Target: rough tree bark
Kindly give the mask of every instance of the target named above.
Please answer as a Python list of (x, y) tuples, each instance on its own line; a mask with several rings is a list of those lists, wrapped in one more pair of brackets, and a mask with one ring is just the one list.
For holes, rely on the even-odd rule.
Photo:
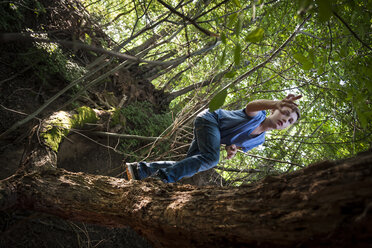
[(286, 175), (268, 177), (256, 183), (239, 187), (199, 187), (177, 184), (165, 184), (153, 179), (142, 181), (127, 181), (123, 179), (82, 173), (74, 173), (56, 167), (57, 154), (48, 147), (36, 143), (18, 172), (11, 177), (0, 181), (0, 209), (27, 209), (52, 214), (65, 219), (94, 223), (107, 226), (120, 227), (129, 225), (147, 238), (157, 247), (299, 247), (308, 247), (331, 246), (346, 247), (357, 244), (361, 247), (368, 244), (372, 237), (372, 188), (372, 153), (369, 152), (348, 160), (338, 161), (325, 161)]

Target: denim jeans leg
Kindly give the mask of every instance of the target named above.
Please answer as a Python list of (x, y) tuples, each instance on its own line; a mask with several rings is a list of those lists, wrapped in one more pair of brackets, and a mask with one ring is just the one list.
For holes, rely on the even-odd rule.
[(196, 136), (194, 133), (194, 137), (188, 150), (187, 155), (186, 157), (190, 157), (197, 154), (201, 154), (200, 153), (197, 142), (196, 137)]
[[(155, 175), (158, 170), (161, 169), (170, 167), (174, 165), (178, 161), (158, 161), (149, 163), (145, 162), (139, 162), (138, 171), (138, 172), (140, 179), (142, 179)], [(187, 153), (187, 157), (198, 154), (200, 153), (196, 139), (195, 130), (194, 133), (194, 138), (192, 141)]]
[(163, 175), (167, 182), (175, 182), (179, 180), (184, 177), (188, 177), (193, 175), (198, 172), (203, 171), (209, 169), (213, 167), (219, 162), (220, 148), (220, 133), (219, 129), (218, 124), (209, 121), (202, 118), (197, 118), (194, 125), (195, 136), (194, 138), (196, 143), (193, 142), (190, 153), (188, 157), (166, 168), (160, 168), (157, 174)]

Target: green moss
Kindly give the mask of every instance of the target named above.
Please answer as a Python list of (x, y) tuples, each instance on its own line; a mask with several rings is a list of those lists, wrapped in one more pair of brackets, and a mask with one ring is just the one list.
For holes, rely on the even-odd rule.
[(55, 151), (57, 152), (60, 144), (64, 136), (66, 136), (71, 128), (71, 120), (70, 116), (67, 112), (61, 111), (56, 113), (50, 117), (46, 124), (44, 124), (43, 128), (41, 131), (40, 136), (46, 145), (47, 145)]
[(71, 128), (79, 128), (83, 127), (87, 123), (95, 123), (99, 120), (97, 116), (93, 109), (83, 106), (76, 109), (77, 114), (71, 116), (68, 112), (62, 111), (56, 113), (51, 116), (48, 121), (44, 124), (40, 134), (40, 138), (44, 141), (44, 143), (57, 152), (60, 144), (65, 136), (67, 136)]
[(121, 109), (115, 108), (113, 108), (112, 111), (111, 119), (110, 124), (111, 127), (118, 125), (125, 126), (125, 118), (122, 113)]
[(76, 109), (77, 114), (73, 115), (71, 119), (72, 128), (76, 128), (84, 126), (84, 124), (89, 123), (96, 123), (98, 120), (98, 118), (94, 110), (88, 107), (84, 106), (83, 106)]

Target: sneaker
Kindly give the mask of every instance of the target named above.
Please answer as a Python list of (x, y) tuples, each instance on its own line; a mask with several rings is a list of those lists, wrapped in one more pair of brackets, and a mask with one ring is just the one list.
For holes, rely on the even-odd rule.
[(126, 173), (129, 181), (130, 180), (140, 180), (140, 178), (138, 174), (138, 168), (137, 170), (138, 164), (137, 162), (134, 163), (126, 163)]

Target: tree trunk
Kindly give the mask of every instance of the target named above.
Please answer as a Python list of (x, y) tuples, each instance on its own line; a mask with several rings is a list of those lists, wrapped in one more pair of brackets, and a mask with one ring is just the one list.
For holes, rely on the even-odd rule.
[(372, 239), (371, 209), (372, 205), (372, 153), (362, 154), (355, 158), (337, 162), (325, 161), (286, 175), (268, 177), (258, 183), (237, 187), (200, 187), (178, 184), (165, 184), (152, 178), (142, 181), (128, 181), (118, 178), (70, 172), (56, 167), (56, 154), (50, 148), (37, 144), (37, 148), (30, 153), (23, 166), (15, 175), (0, 182), (0, 206), (3, 210), (13, 208), (34, 210), (55, 215), (65, 219), (80, 221), (115, 227), (130, 226), (149, 239), (157, 247), (237, 247), (241, 246), (260, 247), (291, 247), (299, 245), (308, 246), (347, 246), (355, 242), (362, 246)]

